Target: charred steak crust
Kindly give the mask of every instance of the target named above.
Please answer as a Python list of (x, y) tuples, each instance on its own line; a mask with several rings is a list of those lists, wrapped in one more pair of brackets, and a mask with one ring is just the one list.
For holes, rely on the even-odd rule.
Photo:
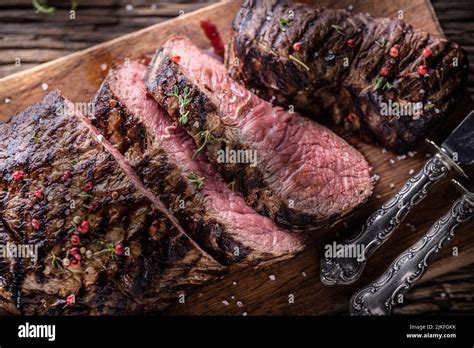
[[(289, 247), (285, 252), (269, 249), (258, 250), (243, 242), (238, 240), (232, 230), (234, 226), (225, 217), (229, 212), (221, 211), (222, 218), (214, 213), (210, 212), (209, 198), (205, 189), (199, 188), (192, 184), (187, 170), (180, 164), (175, 154), (169, 154), (160, 142), (160, 134), (152, 134), (152, 126), (146, 127), (141, 120), (145, 115), (134, 114), (127, 105), (127, 101), (116, 92), (124, 82), (120, 81), (119, 72), (130, 70), (131, 74), (144, 74), (146, 67), (132, 61), (130, 67), (124, 66), (111, 70), (95, 98), (96, 112), (92, 121), (115, 146), (124, 154), (146, 187), (156, 194), (175, 215), (194, 240), (198, 242), (200, 246), (221, 263), (227, 265), (236, 263), (243, 264), (259, 261), (287, 257), (301, 249), (301, 245), (295, 237), (284, 237), (290, 240), (294, 238), (294, 245)], [(250, 213), (239, 223), (250, 228), (253, 219)], [(142, 87), (144, 96), (146, 92), (142, 76), (137, 86), (131, 86), (136, 90)], [(155, 117), (151, 113), (145, 117)], [(245, 236), (240, 239), (246, 242)], [(153, 100), (147, 101), (155, 104)], [(204, 181), (204, 185), (210, 184)]]
[[(183, 112), (175, 95), (176, 91), (188, 91), (190, 102), (186, 106), (187, 122), (181, 124), (194, 138), (198, 146), (204, 146), (203, 152), (225, 178), (241, 192), (249, 204), (260, 213), (271, 218), (279, 225), (293, 230), (316, 229), (335, 221), (365, 201), (372, 189), (369, 174), (369, 167), (362, 155), (327, 129), (297, 115), (291, 115), (266, 103), (223, 76), (223, 67), (216, 61), (202, 53), (185, 38), (177, 37), (168, 40), (162, 48), (155, 54), (146, 77), (147, 89), (164, 109), (178, 121)], [(264, 154), (255, 167), (245, 163), (231, 163), (220, 160), (219, 155), (226, 149), (256, 151), (259, 155)], [(204, 61), (200, 70), (191, 72), (190, 60)], [(223, 99), (230, 100), (221, 110), (217, 103), (226, 104), (216, 96), (227, 93)], [(337, 157), (345, 155), (354, 164), (352, 168)], [(343, 198), (351, 190), (355, 191), (353, 200)], [(274, 141), (269, 140), (272, 127), (276, 127)], [(174, 55), (181, 56), (179, 65), (172, 60)], [(229, 112), (233, 100), (237, 100), (235, 110)], [(203, 140), (203, 134), (207, 134), (208, 141)], [(213, 86), (214, 81), (220, 81)]]
[[(375, 18), (367, 14), (352, 14), (345, 10), (319, 8), (286, 0), (246, 0), (234, 20), (233, 29), (226, 60), (231, 76), (253, 90), (263, 98), (285, 106), (292, 105), (317, 117), (330, 113), (334, 121), (349, 130), (357, 132), (365, 139), (375, 141), (400, 153), (408, 151), (420, 140), (444, 122), (462, 96), (466, 84), (468, 64), (466, 52), (456, 44), (414, 28), (400, 19)], [(390, 101), (404, 107), (409, 103), (422, 103), (423, 108), (413, 115), (397, 117), (393, 115), (382, 115), (382, 105)], [(282, 21), (288, 20), (292, 12), (293, 16), (282, 29)], [(347, 57), (348, 66), (343, 63)], [(298, 50), (293, 49), (298, 42)]]
[[(0, 258), (0, 314), (136, 314), (162, 310), (167, 304), (178, 301), (178, 292), (212, 279), (223, 272), (222, 266), (195, 247), (188, 237), (178, 232), (135, 186), (115, 160), (90, 133), (75, 115), (71, 114), (67, 102), (57, 91), (53, 91), (39, 103), (35, 104), (6, 123), (0, 124), (0, 172), (2, 185), (0, 214), (4, 233), (0, 237), (3, 244), (10, 242), (19, 245), (38, 245), (38, 258), (36, 263), (30, 258)], [(66, 298), (75, 295), (75, 303), (66, 303)], [(16, 173), (21, 172), (23, 177), (19, 180)]]

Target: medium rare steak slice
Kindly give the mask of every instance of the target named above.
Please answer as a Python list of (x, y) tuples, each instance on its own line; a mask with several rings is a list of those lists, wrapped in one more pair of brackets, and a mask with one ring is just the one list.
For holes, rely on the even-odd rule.
[(189, 287), (214, 279), (223, 272), (224, 268), (184, 234), (175, 228), (163, 214), (159, 212), (154, 201), (103, 147), (111, 145), (99, 141), (72, 112), (73, 106), (55, 90), (38, 103), (12, 118), (9, 122), (0, 124), (0, 227), (0, 244), (4, 247), (10, 242), (9, 250), (26, 250), (25, 246), (37, 252), (36, 259), (24, 254), (0, 257), (0, 314), (136, 314), (158, 311), (171, 302), (178, 303), (180, 291), (186, 291)]
[(281, 226), (298, 230), (318, 228), (339, 219), (366, 201), (372, 191), (372, 184), (369, 175), (369, 165), (360, 153), (328, 129), (295, 113), (290, 113), (259, 98), (228, 77), (225, 66), (202, 52), (186, 38), (175, 37), (168, 40), (156, 54), (152, 62), (146, 78), (147, 88), (153, 96), (194, 138), (199, 147), (199, 152), (205, 154), (223, 175), (225, 179), (242, 192), (247, 202), (259, 212), (272, 218)]
[(466, 52), (456, 44), (414, 28), (400, 19), (375, 18), (367, 14), (353, 14), (345, 10), (326, 9), (287, 0), (245, 0), (234, 21), (232, 35), (226, 61), (232, 77), (254, 90), (263, 98), (284, 106), (293, 105), (320, 118), (330, 113), (336, 123), (359, 133), (366, 139), (375, 141), (398, 152), (406, 152), (448, 118), (449, 113), (460, 99), (467, 79), (468, 64)]
[(144, 82), (144, 77), (147, 67), (137, 62), (131, 62), (110, 71), (95, 99), (95, 103), (97, 111), (92, 121), (115, 146), (122, 152), (148, 188), (158, 196), (174, 213), (184, 227), (202, 247), (223, 264), (239, 263), (243, 264), (289, 257), (303, 247), (297, 236), (277, 228), (271, 220), (258, 214), (245, 203), (241, 196), (233, 192), (216, 172), (203, 156), (192, 157), (196, 148), (193, 139), (182, 129), (176, 127), (171, 119), (147, 93)]

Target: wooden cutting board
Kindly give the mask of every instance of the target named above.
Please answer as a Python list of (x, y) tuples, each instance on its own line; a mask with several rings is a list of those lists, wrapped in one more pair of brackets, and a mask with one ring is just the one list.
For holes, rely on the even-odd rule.
[[(373, 168), (373, 173), (380, 176), (373, 196), (365, 205), (343, 224), (317, 232), (308, 239), (306, 250), (290, 260), (280, 262), (263, 269), (234, 267), (222, 280), (204, 286), (192, 293), (187, 294), (186, 303), (173, 305), (166, 313), (173, 314), (322, 314), (347, 312), (349, 298), (358, 289), (379, 276), (397, 255), (421, 237), (437, 218), (445, 212), (458, 195), (448, 180), (438, 185), (426, 201), (422, 202), (407, 219), (410, 226), (403, 225), (369, 262), (362, 278), (356, 283), (349, 286), (324, 286), (319, 279), (319, 259), (325, 244), (332, 242), (336, 235), (346, 235), (357, 228), (370, 214), (397, 191), (409, 177), (410, 170), (419, 170), (426, 159), (422, 149), (414, 156), (399, 161), (393, 153), (384, 153), (376, 146), (360, 143), (358, 147), (368, 159)], [(208, 43), (199, 27), (199, 20), (209, 19), (217, 25), (224, 37), (228, 37), (231, 21), (240, 5), (240, 1), (226, 1), (70, 55), (22, 72), (0, 79), (0, 120), (6, 120), (32, 103), (37, 102), (53, 88), (58, 88), (73, 102), (87, 102), (94, 94), (112, 65), (127, 59), (131, 60), (153, 52), (169, 35), (180, 34), (188, 36), (200, 47), (206, 48)], [(346, 1), (322, 0), (317, 4), (339, 8), (346, 8), (353, 3), (353, 12), (368, 12), (376, 16), (394, 17), (403, 12), (405, 20), (416, 27), (439, 35), (443, 35), (429, 0)], [(461, 227), (454, 242), (440, 254), (440, 259), (429, 269), (422, 282), (474, 262), (474, 221)], [(470, 106), (467, 100), (457, 112), (462, 113)], [(459, 251), (458, 257), (452, 255), (452, 247), (457, 247)], [(395, 160), (395, 164), (390, 164), (390, 159)]]

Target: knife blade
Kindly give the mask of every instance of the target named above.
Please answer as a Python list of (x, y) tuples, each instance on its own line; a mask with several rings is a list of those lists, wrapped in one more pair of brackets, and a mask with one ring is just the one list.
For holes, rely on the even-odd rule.
[(385, 243), (404, 220), (410, 211), (425, 198), (434, 185), (446, 177), (452, 168), (462, 176), (467, 176), (461, 166), (468, 166), (474, 162), (474, 109), (464, 119), (458, 126), (439, 147), (434, 142), (427, 140), (428, 144), (434, 149), (435, 155), (428, 160), (420, 171), (408, 180), (396, 195), (385, 203), (371, 215), (355, 236), (346, 240), (339, 245), (341, 250), (363, 250), (365, 254), (348, 257), (338, 257), (334, 255), (327, 256), (323, 254), (320, 265), (320, 274), (321, 280), (325, 285), (350, 284), (356, 281), (362, 273), (368, 259), (379, 247)]
[(458, 182), (453, 180), (456, 187), (461, 191), (462, 195), (442, 217), (434, 223), (425, 235), (416, 243), (399, 255), (379, 278), (369, 285), (359, 291), (350, 299), (350, 315), (389, 315), (393, 308), (424, 274), (431, 263), (446, 244), (454, 238), (456, 231), (462, 223), (467, 222), (474, 214), (474, 194), (469, 191)]

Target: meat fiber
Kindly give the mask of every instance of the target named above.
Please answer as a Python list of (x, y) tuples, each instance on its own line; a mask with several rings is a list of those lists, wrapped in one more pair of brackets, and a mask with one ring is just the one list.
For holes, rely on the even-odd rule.
[(253, 90), (261, 97), (283, 106), (291, 105), (311, 114), (317, 119), (331, 115), (335, 123), (360, 134), (364, 139), (377, 142), (399, 153), (406, 152), (444, 123), (464, 92), (467, 79), (468, 65), (466, 52), (456, 44), (414, 28), (401, 19), (375, 18), (367, 14), (352, 14), (345, 10), (318, 8), (311, 5), (284, 0), (246, 0), (234, 20), (231, 40), (226, 60), (231, 76)]
[[(168, 40), (156, 54), (152, 62), (146, 78), (147, 89), (163, 108), (194, 138), (201, 153), (206, 155), (230, 184), (242, 193), (248, 203), (261, 214), (268, 216), (281, 226), (297, 230), (319, 228), (337, 220), (365, 202), (373, 190), (369, 174), (369, 165), (360, 153), (328, 129), (296, 113), (288, 112), (261, 99), (230, 78), (224, 65), (202, 52), (187, 39), (182, 37), (175, 37)], [(253, 155), (254, 161), (237, 161), (227, 154), (240, 153), (248, 154), (247, 159)]]

